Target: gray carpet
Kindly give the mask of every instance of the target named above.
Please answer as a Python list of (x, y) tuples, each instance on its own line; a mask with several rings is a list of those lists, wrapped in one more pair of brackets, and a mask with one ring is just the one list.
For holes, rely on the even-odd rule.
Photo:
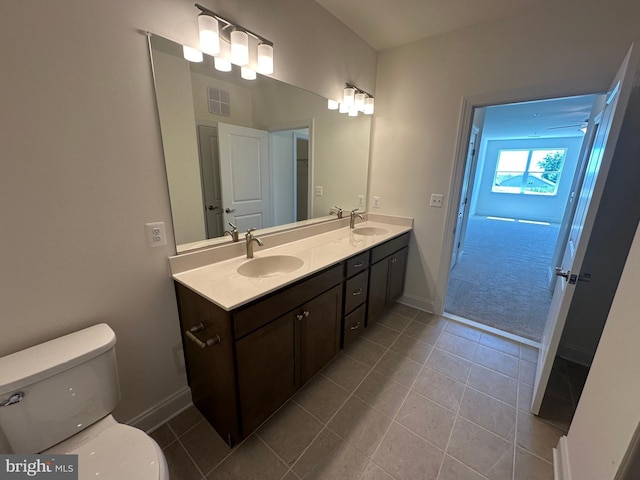
[(547, 275), (560, 225), (544, 225), (488, 219), (484, 217), (472, 217), (469, 221), (463, 255), (451, 272), (445, 308), (446, 312), (490, 326), (535, 341), (541, 340), (552, 295), (548, 288)]

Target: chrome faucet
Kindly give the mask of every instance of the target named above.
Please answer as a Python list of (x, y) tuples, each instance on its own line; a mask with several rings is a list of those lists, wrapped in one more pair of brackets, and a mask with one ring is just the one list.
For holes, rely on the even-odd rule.
[(232, 228), (233, 229), (229, 231), (225, 230), (223, 233), (223, 236), (227, 234), (231, 236), (233, 242), (238, 242), (239, 240), (239, 234), (237, 228), (234, 224), (230, 223), (229, 224)]
[(339, 220), (340, 219), (343, 217), (343, 211), (340, 207), (336, 206), (335, 206), (330, 209), (330, 215), (335, 214)]
[(262, 241), (258, 238), (253, 236), (252, 232), (256, 230), (255, 228), (251, 228), (247, 230), (245, 236), (246, 242), (247, 258), (253, 258), (254, 256), (253, 248), (254, 248), (253, 242), (256, 242), (259, 246), (263, 246)]
[(355, 221), (356, 217), (360, 218), (360, 219), (364, 220), (364, 216), (362, 214), (358, 213), (355, 213), (359, 210), (356, 208), (350, 212), (350, 229), (353, 229), (355, 225)]

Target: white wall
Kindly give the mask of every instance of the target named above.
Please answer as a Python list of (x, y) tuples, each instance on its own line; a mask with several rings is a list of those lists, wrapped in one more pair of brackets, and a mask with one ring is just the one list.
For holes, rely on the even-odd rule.
[[(373, 133), (369, 196), (381, 196), (381, 213), (398, 214), (414, 217), (415, 244), (411, 245), (405, 295), (404, 299), (418, 306), (439, 311), (442, 307), (447, 273), (453, 228), (445, 233), (445, 220), (450, 208), (455, 209), (458, 198), (450, 198), (462, 99), (468, 97), (506, 96), (512, 101), (539, 96), (560, 96), (601, 91), (605, 89), (635, 36), (639, 35), (640, 3), (623, 0), (604, 2), (596, 0), (554, 2), (547, 0), (520, 14), (385, 51), (379, 54), (376, 105)], [(428, 208), (431, 193), (444, 193), (446, 208)]]
[[(29, 0), (4, 3), (0, 20), (2, 86), (0, 90), (0, 161), (1, 275), (0, 284), (0, 356), (97, 322), (109, 322), (118, 336), (117, 350), (123, 398), (115, 414), (120, 421), (130, 420), (183, 390), (186, 385), (174, 291), (169, 275), (167, 257), (174, 253), (168, 193), (145, 29), (178, 41), (194, 43), (197, 36), (196, 9), (188, 0), (86, 2), (78, 0), (50, 2)], [(340, 89), (347, 80), (374, 90), (376, 53), (312, 0), (218, 0), (204, 3), (275, 41), (276, 77), (324, 95)], [(169, 245), (158, 248), (146, 247), (144, 222), (165, 221)]]

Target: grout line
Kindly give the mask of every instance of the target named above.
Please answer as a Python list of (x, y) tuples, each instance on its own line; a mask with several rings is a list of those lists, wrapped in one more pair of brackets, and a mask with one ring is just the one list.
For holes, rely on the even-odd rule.
[[(176, 437), (176, 440), (185, 453), (203, 479), (205, 479), (206, 476), (195, 461), (190, 453), (181, 440), (181, 436), (178, 436), (169, 424), (167, 424), (170, 429)], [(193, 426), (185, 431), (182, 435), (186, 434), (198, 425), (203, 419)]]

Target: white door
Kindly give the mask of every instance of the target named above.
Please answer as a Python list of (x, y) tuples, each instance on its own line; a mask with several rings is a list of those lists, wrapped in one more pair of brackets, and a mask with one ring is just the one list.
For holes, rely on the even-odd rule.
[(271, 217), (269, 147), (268, 132), (229, 124), (219, 123), (218, 127), (222, 197), (225, 224), (232, 223), (242, 232), (250, 228), (264, 228), (272, 226)]
[(580, 271), (609, 168), (612, 159), (638, 66), (640, 50), (633, 44), (619, 70), (613, 80), (607, 94), (607, 99), (601, 122), (596, 134), (591, 151), (563, 259), (558, 269), (558, 276), (539, 352), (532, 406), (532, 412), (537, 415), (539, 412), (575, 288), (575, 283), (579, 280)]

